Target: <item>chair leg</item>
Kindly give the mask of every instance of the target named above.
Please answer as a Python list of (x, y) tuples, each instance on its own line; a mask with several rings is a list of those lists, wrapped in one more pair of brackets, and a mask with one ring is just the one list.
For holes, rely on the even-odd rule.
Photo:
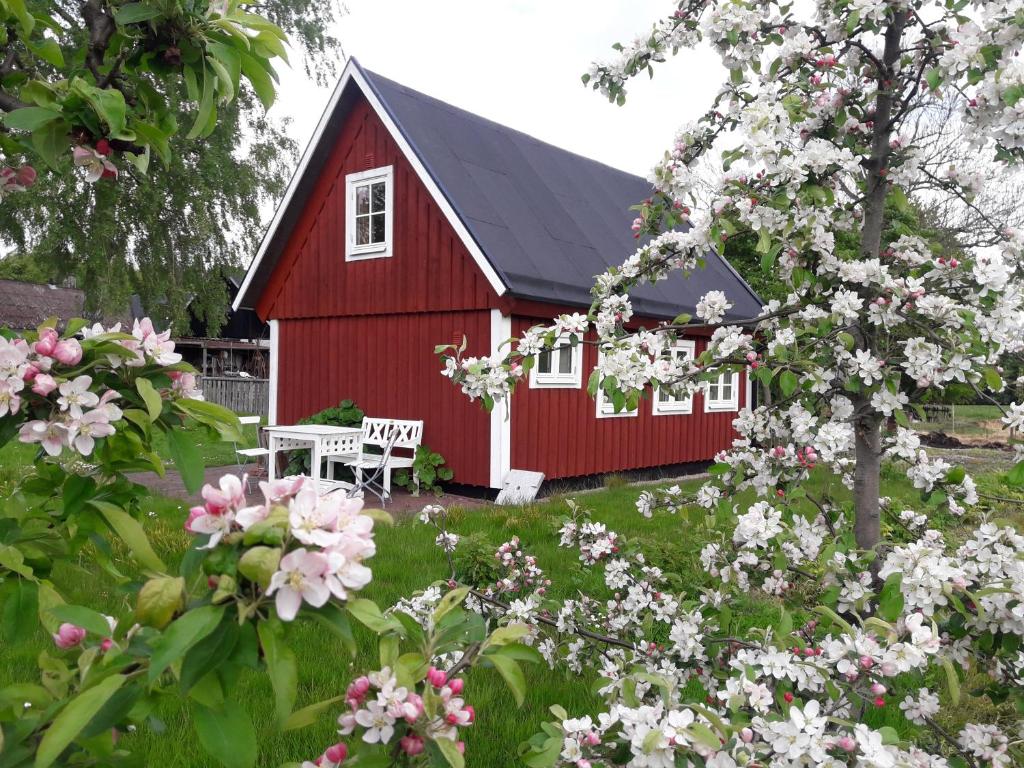
[(389, 499), (391, 496), (391, 467), (384, 467), (384, 480), (383, 487), (386, 495)]

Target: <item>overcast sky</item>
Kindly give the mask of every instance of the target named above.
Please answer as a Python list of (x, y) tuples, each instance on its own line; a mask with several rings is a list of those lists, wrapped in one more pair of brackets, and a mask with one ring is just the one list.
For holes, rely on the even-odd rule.
[[(582, 84), (580, 78), (592, 60), (609, 56), (612, 42), (629, 40), (673, 7), (668, 0), (438, 0), (428, 3), (409, 0), (344, 0), (348, 11), (337, 29), (347, 55), (354, 56), (366, 68), (435, 97), (572, 151), (644, 176), (670, 143), (678, 125), (703, 113), (723, 80), (724, 72), (711, 50), (685, 51), (659, 68), (653, 81), (644, 76), (632, 83), (627, 104), (619, 108)], [(282, 71), (281, 97), (271, 113), (293, 118), (291, 134), (304, 148), (328, 99), (330, 89), (317, 89), (299, 67)]]

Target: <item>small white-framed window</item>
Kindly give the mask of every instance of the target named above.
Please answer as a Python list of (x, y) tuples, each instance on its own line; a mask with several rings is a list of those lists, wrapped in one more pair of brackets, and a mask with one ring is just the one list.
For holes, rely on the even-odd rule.
[(739, 374), (735, 372), (724, 372), (715, 379), (706, 382), (704, 394), (705, 412), (724, 411), (738, 411), (739, 395)]
[(393, 186), (393, 165), (346, 175), (346, 261), (388, 257), (392, 256)]
[(572, 345), (569, 335), (558, 337), (553, 349), (539, 353), (530, 372), (530, 387), (535, 388), (580, 388), (582, 383), (582, 357), (583, 345), (579, 343)]
[[(615, 405), (612, 399), (607, 396), (602, 386), (599, 385), (595, 399), (596, 403), (596, 414), (597, 418), (608, 418), (631, 417), (637, 416), (639, 412), (639, 408), (635, 408), (631, 410), (624, 408), (619, 411), (615, 411)], [(599, 360), (602, 355), (599, 351)]]
[[(692, 397), (676, 397), (666, 388), (658, 388), (654, 392), (652, 410), (653, 415), (692, 414)], [(670, 350), (671, 355), (679, 361), (693, 360), (695, 353), (695, 343), (691, 340), (681, 340), (673, 343)]]

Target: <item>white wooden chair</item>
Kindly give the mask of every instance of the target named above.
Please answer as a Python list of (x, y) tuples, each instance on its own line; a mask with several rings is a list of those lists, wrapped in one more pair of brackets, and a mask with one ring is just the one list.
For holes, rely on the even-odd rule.
[[(333, 464), (337, 463), (351, 468), (355, 475), (355, 486), (368, 487), (384, 501), (391, 496), (391, 472), (395, 469), (412, 469), (416, 450), (422, 442), (423, 420), (402, 420), (371, 418), (364, 418), (362, 435), (358, 453), (354, 456), (328, 456), (328, 478), (334, 478)], [(378, 478), (382, 479), (379, 492), (374, 489)], [(367, 477), (368, 482), (363, 482), (363, 472), (374, 477)]]
[[(237, 463), (240, 475), (244, 471), (247, 464), (256, 463), (256, 468), (247, 479), (247, 484), (251, 485), (254, 477), (263, 476), (267, 468), (260, 465), (261, 460), (266, 461), (269, 456), (269, 450), (264, 444), (259, 426), (261, 420), (259, 416), (240, 416), (239, 421), (242, 426), (257, 425), (257, 447), (239, 448), (237, 443), (234, 445)], [(251, 492), (251, 487), (246, 489)]]

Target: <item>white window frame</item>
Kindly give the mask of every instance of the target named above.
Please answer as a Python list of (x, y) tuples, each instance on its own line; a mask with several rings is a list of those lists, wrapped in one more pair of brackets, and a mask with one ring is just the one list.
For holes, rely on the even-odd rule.
[[(580, 341), (571, 347), (571, 369), (568, 373), (554, 372), (543, 373), (539, 371), (540, 354), (536, 355), (534, 364), (530, 370), (530, 388), (578, 388), (582, 387), (583, 345)], [(555, 348), (571, 344), (570, 336), (566, 334), (556, 339)], [(555, 353), (552, 349), (552, 362), (555, 362)]]
[[(391, 257), (393, 252), (393, 224), (394, 178), (393, 166), (391, 165), (346, 175), (346, 261), (353, 261)], [(383, 243), (356, 244), (356, 192), (357, 188), (381, 181), (385, 182), (385, 238)]]
[[(692, 415), (693, 399), (692, 395), (683, 399), (678, 399), (669, 395), (672, 399), (662, 402), (659, 398), (660, 388), (654, 387), (652, 395), (652, 414), (656, 416), (671, 415)], [(673, 353), (680, 350), (685, 350), (690, 361), (695, 360), (695, 342), (691, 340), (679, 340), (670, 345)]]
[(718, 391), (721, 391), (725, 376), (731, 377), (731, 398), (727, 400), (721, 398), (711, 399), (712, 382), (704, 382), (704, 396), (705, 412), (720, 412), (739, 411), (739, 372), (722, 372), (716, 380)]
[[(599, 385), (595, 399), (596, 405), (596, 415), (597, 419), (631, 417), (638, 417), (640, 408), (638, 403), (637, 409), (632, 410), (624, 410), (617, 412), (614, 409), (614, 403), (606, 399), (605, 393), (603, 387)], [(599, 350), (599, 362), (602, 355)]]

